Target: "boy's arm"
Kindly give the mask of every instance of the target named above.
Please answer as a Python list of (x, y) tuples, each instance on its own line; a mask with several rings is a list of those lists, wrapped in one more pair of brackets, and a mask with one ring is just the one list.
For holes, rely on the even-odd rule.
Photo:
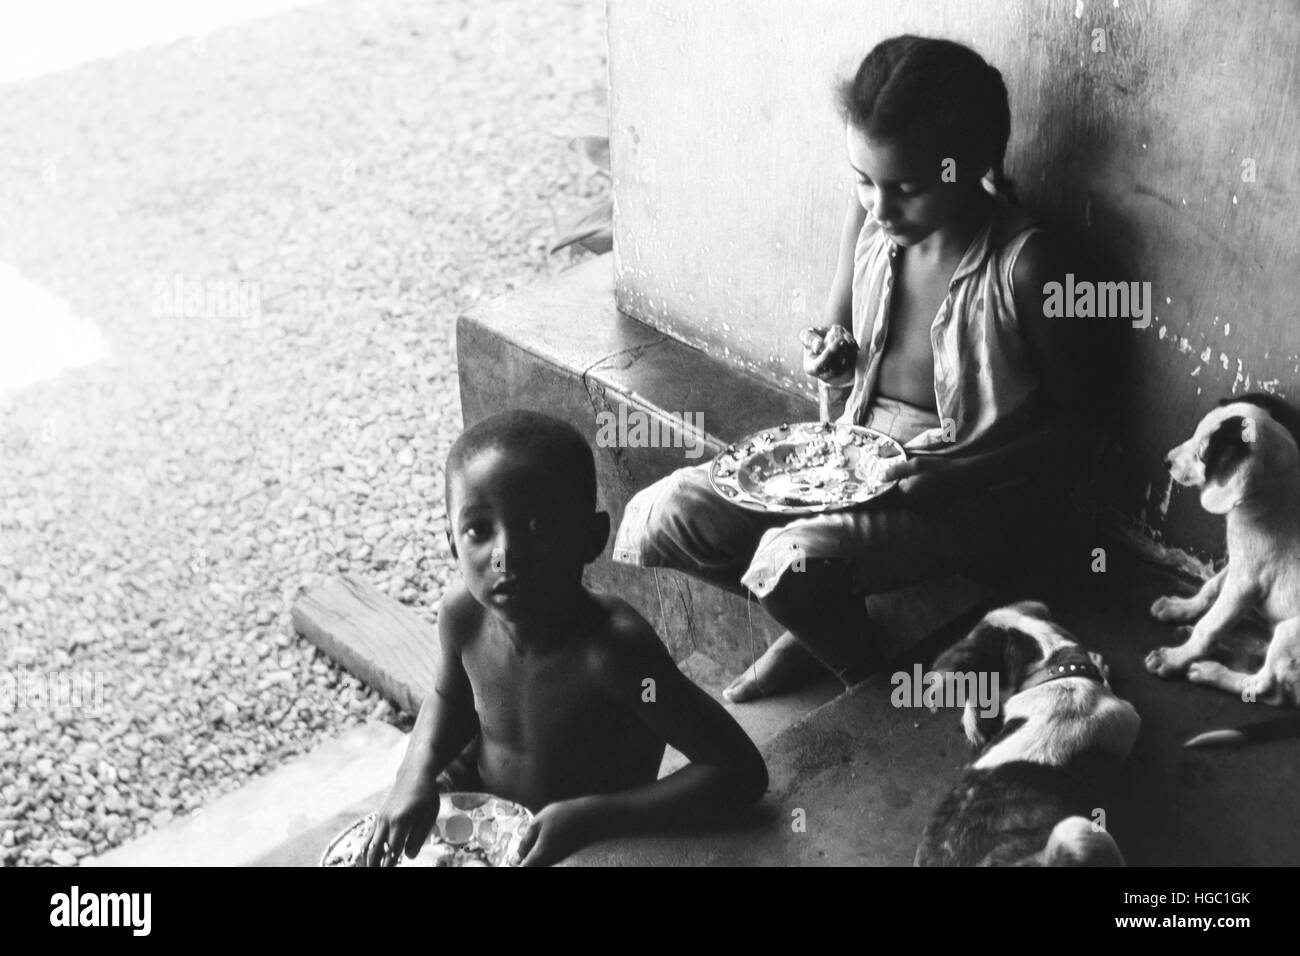
[(440, 802), (435, 777), (469, 744), (478, 728), (469, 682), (460, 658), (457, 626), (464, 624), (464, 609), (457, 606), (465, 596), (454, 587), (442, 600), (438, 622), (439, 636), (434, 690), (423, 701), (393, 788), (379, 813), (364, 855), (368, 866), (394, 865), (403, 850), (410, 857), (417, 855), (437, 817)]
[(758, 800), (769, 784), (765, 762), (751, 740), (724, 708), (680, 672), (648, 623), (631, 609), (622, 611), (616, 648), (599, 664), (607, 691), (619, 705), (635, 709), (643, 721), (663, 739), (692, 762), (664, 779), (618, 793), (589, 795), (546, 806), (538, 815), (521, 848), (524, 866), (549, 865), (591, 842), (617, 834), (677, 828), (734, 818), (734, 814)]
[(1041, 467), (1044, 462), (1065, 462), (1088, 446), (1088, 438), (1096, 427), (1089, 400), (1089, 363), (1082, 359), (1096, 351), (1087, 322), (1044, 316), (1044, 286), (1051, 281), (1061, 282), (1068, 269), (1064, 255), (1041, 232), (1024, 243), (1012, 276), (1017, 316), (1040, 371), (1041, 397), (1048, 411), (1047, 419), (1038, 426), (993, 449), (965, 456), (912, 458), (902, 465), (900, 489), (910, 499), (924, 501), (947, 497), (961, 488), (976, 489)]

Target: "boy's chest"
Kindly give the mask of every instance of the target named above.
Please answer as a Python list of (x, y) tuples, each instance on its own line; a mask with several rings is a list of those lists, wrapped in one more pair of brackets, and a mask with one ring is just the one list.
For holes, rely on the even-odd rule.
[(503, 648), (489, 645), (477, 648), (479, 653), (463, 659), (480, 719), (490, 729), (513, 738), (527, 731), (544, 733), (552, 726), (563, 728), (572, 723), (575, 714), (599, 712), (604, 709), (603, 695), (597, 682), (590, 677), (581, 653), (563, 653), (547, 657), (518, 656)]

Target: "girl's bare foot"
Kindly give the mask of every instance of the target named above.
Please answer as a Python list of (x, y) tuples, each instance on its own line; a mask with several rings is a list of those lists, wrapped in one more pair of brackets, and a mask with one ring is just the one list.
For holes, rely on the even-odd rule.
[(749, 667), (722, 692), (729, 702), (740, 703), (784, 692), (808, 682), (827, 669), (788, 631), (775, 640), (750, 668)]

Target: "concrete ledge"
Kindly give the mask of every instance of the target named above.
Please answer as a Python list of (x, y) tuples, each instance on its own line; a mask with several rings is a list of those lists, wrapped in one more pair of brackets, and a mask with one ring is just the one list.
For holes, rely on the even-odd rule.
[(108, 867), (158, 866), (237, 866), (251, 864), (303, 832), (344, 819), (318, 845), (313, 866), (333, 833), (372, 807), (368, 802), (376, 790), (391, 785), (405, 750), (405, 735), (389, 724), (375, 721), (356, 728), (181, 819), (83, 864)]
[[(541, 282), (492, 301), (458, 322), (457, 343), (463, 413), (466, 425), (515, 405), (543, 409), (576, 426), (595, 450), (600, 503), (617, 527), (631, 494), (677, 468), (706, 460), (727, 444), (776, 422), (817, 419), (817, 407), (811, 400), (766, 383), (627, 317), (615, 307), (612, 255), (590, 260), (554, 279)], [(645, 614), (679, 661), (700, 650), (734, 674), (747, 666), (781, 630), (756, 605), (671, 570), (633, 568), (612, 562), (609, 547), (588, 573), (590, 586), (623, 596)], [(955, 577), (867, 599), (869, 609), (887, 636), (886, 652), (892, 655), (965, 612), (986, 595), (986, 589), (962, 577)], [(618, 415), (622, 409), (644, 413), (663, 423), (678, 420), (684, 410), (702, 415), (708, 446), (703, 456), (688, 459), (684, 448), (601, 448), (596, 445), (597, 415), (604, 410)]]

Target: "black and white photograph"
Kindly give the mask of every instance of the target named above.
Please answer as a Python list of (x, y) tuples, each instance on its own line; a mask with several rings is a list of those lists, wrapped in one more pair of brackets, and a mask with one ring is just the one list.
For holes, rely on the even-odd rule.
[[(1300, 863), (1300, 328), (1300, 4), (1284, 0), (50, 0), (0, 6), (0, 867), (64, 871), (39, 924), (151, 934), (149, 893), (112, 894), (113, 878), (236, 868), (910, 868), (1096, 868), (1088, 918), (1094, 928), (1250, 929), (1253, 873)], [(1053, 902), (1064, 874), (1031, 885)]]

